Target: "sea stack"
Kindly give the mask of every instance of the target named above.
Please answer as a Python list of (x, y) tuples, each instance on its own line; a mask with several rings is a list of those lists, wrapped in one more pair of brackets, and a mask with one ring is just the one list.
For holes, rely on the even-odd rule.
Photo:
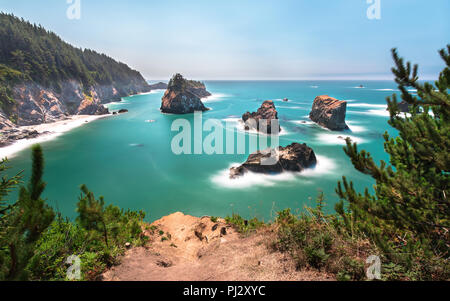
[[(268, 134), (272, 134), (273, 131), (272, 126), (272, 120), (278, 120), (278, 114), (275, 107), (274, 103), (270, 100), (266, 100), (257, 111), (252, 113), (247, 112), (241, 117), (245, 123), (245, 130), (255, 129), (263, 133)], [(266, 121), (266, 125), (262, 124), (262, 120)], [(281, 129), (278, 122), (278, 128), (279, 126), (278, 133)], [(255, 122), (250, 122), (251, 119)]]
[(338, 100), (334, 98), (327, 95), (323, 95), (315, 98), (310, 116), (310, 119), (320, 125), (334, 131), (348, 130), (349, 128), (345, 122), (347, 102)]
[(161, 112), (165, 113), (180, 114), (188, 114), (197, 111), (206, 111), (210, 109), (205, 107), (201, 100), (201, 98), (207, 97), (211, 95), (206, 89), (205, 85), (201, 82), (184, 79), (181, 74), (176, 74), (170, 81), (166, 91), (162, 99)]
[[(307, 168), (315, 166), (317, 161), (314, 151), (305, 144), (294, 143), (285, 147), (279, 147), (276, 149), (268, 149), (262, 152), (256, 152), (250, 155), (245, 163), (238, 167), (230, 169), (230, 178), (234, 179), (244, 175), (245, 173), (249, 171), (257, 173), (272, 174), (278, 174), (286, 171), (295, 172), (300, 172)], [(271, 154), (276, 154), (273, 164), (268, 164), (270, 161)]]

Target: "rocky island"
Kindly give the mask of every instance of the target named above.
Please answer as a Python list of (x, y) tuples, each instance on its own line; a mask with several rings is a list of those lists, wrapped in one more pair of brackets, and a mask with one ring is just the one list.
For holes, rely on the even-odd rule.
[(202, 102), (201, 99), (212, 95), (206, 89), (205, 85), (203, 83), (196, 81), (184, 79), (181, 74), (176, 74), (170, 81), (167, 89), (162, 99), (161, 112), (175, 114), (188, 114), (197, 111), (201, 111), (203, 112), (209, 110)]
[[(265, 134), (272, 134), (272, 127), (271, 120), (278, 120), (278, 113), (272, 100), (266, 100), (256, 112), (251, 113), (247, 111), (242, 117), (243, 122), (244, 120), (246, 130), (254, 129), (259, 131)], [(262, 123), (261, 120), (265, 120), (267, 129)], [(282, 130), (278, 123), (279, 128), (278, 133)], [(253, 119), (256, 122), (248, 122)]]
[(347, 102), (338, 100), (334, 98), (327, 95), (323, 95), (315, 98), (310, 116), (310, 119), (320, 125), (334, 131), (348, 130), (349, 128), (345, 122)]
[[(234, 179), (244, 175), (245, 173), (249, 171), (257, 173), (272, 174), (277, 174), (285, 171), (298, 172), (316, 165), (317, 161), (314, 151), (305, 144), (294, 143), (285, 147), (279, 147), (276, 149), (270, 149), (262, 152), (258, 151), (250, 155), (245, 163), (238, 167), (230, 168), (230, 178)], [(274, 150), (278, 156), (278, 161), (272, 165), (264, 165), (263, 161), (269, 158)]]

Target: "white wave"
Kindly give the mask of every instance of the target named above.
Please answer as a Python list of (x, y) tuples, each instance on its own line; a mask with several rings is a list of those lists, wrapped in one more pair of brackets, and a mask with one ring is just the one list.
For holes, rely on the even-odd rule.
[(367, 128), (356, 124), (354, 123), (356, 122), (348, 121), (346, 122), (350, 129), (352, 133), (358, 133), (367, 131)]
[(371, 89), (374, 91), (399, 91), (395, 89), (385, 88), (387, 89)]
[(314, 88), (315, 89), (319, 88), (319, 86), (310, 86), (310, 88)]
[(291, 109), (300, 110), (305, 108), (298, 106), (277, 106), (277, 108), (287, 109)]
[(359, 144), (367, 142), (367, 141), (362, 138), (351, 135), (349, 135), (345, 133), (321, 133), (316, 136), (316, 140), (324, 144), (330, 144), (332, 145), (341, 144), (345, 145), (346, 143), (345, 139), (348, 137), (353, 141), (351, 142), (356, 142)]
[(331, 159), (320, 155), (316, 155), (317, 163), (315, 167), (306, 169), (301, 172), (285, 172), (278, 174), (273, 174), (273, 175), (248, 172), (242, 176), (234, 179), (230, 179), (230, 168), (240, 166), (240, 163), (234, 163), (229, 166), (229, 168), (222, 170), (211, 178), (212, 182), (219, 186), (232, 189), (240, 189), (258, 186), (272, 187), (280, 183), (285, 183), (298, 181), (305, 184), (305, 177), (321, 177), (327, 174), (333, 174), (336, 167), (335, 162)]
[(19, 152), (28, 148), (33, 145), (37, 143), (43, 143), (57, 138), (67, 132), (90, 123), (98, 119), (105, 118), (112, 115), (76, 115), (78, 116), (73, 116), (68, 120), (59, 121), (52, 123), (36, 125), (37, 126), (27, 126), (21, 127), (22, 129), (35, 130), (42, 134), (36, 138), (19, 140), (8, 146), (0, 148), (0, 158), (4, 158), (6, 157), (10, 158), (15, 156)]
[(390, 116), (389, 111), (388, 111), (385, 109), (369, 109), (371, 110), (363, 111), (349, 111), (347, 112), (353, 114), (366, 115), (375, 116), (388, 117)]
[(228, 168), (219, 172), (218, 174), (212, 177), (211, 181), (217, 185), (227, 188), (238, 189), (246, 188), (254, 186), (274, 186), (278, 182), (287, 182), (292, 181), (296, 179), (295, 173), (288, 173), (288, 172), (275, 175), (260, 174), (251, 172), (249, 172), (242, 176), (235, 179), (230, 179), (230, 168), (234, 167), (238, 167), (241, 163), (234, 163)]
[[(236, 124), (235, 127), (237, 131), (242, 133), (246, 133), (250, 135), (271, 136), (273, 135), (269, 134), (265, 134), (260, 132), (255, 129), (246, 130), (245, 128), (245, 124), (241, 118), (233, 117), (228, 117), (221, 120), (228, 123), (232, 123)], [(289, 132), (282, 126), (280, 126), (281, 130), (278, 136), (284, 136), (289, 134)], [(228, 127), (223, 127), (227, 130), (232, 130)]]
[(314, 177), (319, 177), (328, 174), (333, 174), (337, 166), (335, 162), (331, 159), (327, 157), (319, 155), (316, 155), (317, 163), (315, 167), (306, 169), (300, 173), (301, 176)]
[(359, 107), (376, 108), (383, 108), (387, 109), (387, 104), (378, 104), (360, 103), (352, 103), (347, 105), (349, 107)]
[(212, 95), (204, 98), (202, 98), (203, 103), (204, 102), (214, 102), (221, 101), (225, 98), (230, 96), (229, 95), (220, 93), (213, 93)]

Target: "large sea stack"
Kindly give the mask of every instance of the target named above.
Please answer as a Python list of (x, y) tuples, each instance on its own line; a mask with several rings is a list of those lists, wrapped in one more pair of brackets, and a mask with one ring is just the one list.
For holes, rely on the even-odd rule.
[[(285, 147), (279, 147), (276, 149), (271, 149), (261, 152), (256, 152), (250, 155), (245, 163), (238, 167), (230, 169), (230, 178), (233, 179), (243, 175), (249, 171), (257, 173), (272, 174), (278, 174), (284, 172), (284, 171), (299, 172), (305, 169), (316, 165), (317, 161), (314, 151), (305, 144), (294, 143)], [(276, 153), (279, 158), (271, 164), (267, 164), (271, 161), (270, 156), (275, 153)]]
[[(275, 107), (274, 103), (270, 100), (266, 100), (257, 111), (252, 113), (246, 112), (242, 117), (243, 121), (245, 122), (246, 130), (255, 129), (263, 133), (268, 134), (272, 134), (273, 131), (272, 126), (272, 120), (278, 120), (278, 114)], [(266, 120), (266, 126), (262, 124), (262, 120)], [(281, 129), (278, 122), (278, 128), (279, 126), (278, 133)], [(254, 120), (254, 123), (250, 122), (250, 120)]]
[(349, 129), (345, 121), (346, 113), (347, 102), (338, 100), (334, 98), (327, 95), (323, 95), (315, 98), (310, 116), (310, 119), (320, 125), (334, 131), (346, 130)]
[(201, 100), (201, 98), (207, 97), (211, 95), (206, 89), (205, 85), (201, 82), (184, 79), (181, 74), (176, 74), (170, 81), (167, 89), (162, 99), (161, 112), (165, 113), (180, 114), (185, 114), (192, 113), (196, 111), (206, 111), (210, 109), (205, 107)]

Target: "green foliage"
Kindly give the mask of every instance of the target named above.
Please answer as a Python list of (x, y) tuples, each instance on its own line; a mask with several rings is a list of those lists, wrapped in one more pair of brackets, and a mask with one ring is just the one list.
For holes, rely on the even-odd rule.
[[(124, 211), (113, 205), (105, 206), (103, 198), (96, 200), (93, 194), (83, 184), (78, 209), (79, 215), (76, 222), (72, 222), (58, 215), (56, 219), (53, 211), (41, 197), (47, 183), (42, 181), (44, 166), (44, 161), (41, 147), (37, 145), (32, 148), (32, 171), (29, 183), (26, 187), (21, 187), (18, 200), (15, 204), (9, 205), (3, 199), (19, 184), (21, 177), (20, 173), (12, 178), (2, 177), (0, 184), (0, 280), (65, 280), (68, 267), (66, 263), (67, 258), (73, 255), (79, 256), (81, 260), (82, 280), (89, 280), (96, 279), (105, 268), (117, 263), (118, 257), (123, 254), (127, 241), (136, 247), (142, 245), (147, 241), (142, 231), (143, 220), (146, 215), (142, 212)], [(2, 174), (7, 170), (6, 159), (0, 162), (0, 173)]]
[[(376, 182), (374, 194), (370, 194), (367, 188), (363, 194), (356, 192), (352, 183), (345, 178), (338, 185), (337, 194), (349, 203), (347, 209), (342, 201), (336, 205), (336, 211), (340, 214), (349, 233), (361, 233), (373, 240), (382, 251), (386, 261), (393, 265), (397, 279), (408, 279), (412, 277), (423, 280), (440, 279), (450, 279), (449, 252), (450, 206), (448, 197), (450, 184), (450, 99), (448, 92), (450, 85), (450, 44), (446, 50), (441, 50), (440, 54), (446, 65), (434, 85), (427, 83), (421, 84), (418, 80), (418, 65), (413, 66), (399, 57), (395, 48), (392, 52), (396, 67), (392, 69), (403, 101), (410, 105), (410, 115), (400, 113), (396, 95), (387, 99), (390, 116), (389, 124), (399, 132), (399, 136), (394, 138), (385, 133), (385, 150), (390, 156), (390, 165), (383, 161), (378, 166), (367, 151), (358, 151), (357, 144), (347, 140), (347, 145), (344, 149), (357, 170), (372, 177)], [(417, 96), (410, 94), (409, 89), (417, 89)], [(418, 270), (409, 276), (406, 271)]]
[(177, 73), (171, 79), (168, 84), (168, 89), (172, 89), (172, 90), (184, 92), (187, 89), (204, 89), (205, 87), (204, 83), (198, 81), (192, 80), (186, 80), (181, 74)]
[(211, 215), (210, 220), (214, 223), (216, 223), (218, 221), (218, 217), (212, 216)]
[(30, 81), (35, 82), (49, 88), (53, 88), (58, 92), (61, 88), (61, 83), (70, 80), (74, 80), (82, 83), (86, 94), (91, 86), (114, 85), (120, 94), (129, 94), (125, 89), (132, 83), (147, 84), (139, 72), (130, 68), (125, 64), (118, 62), (104, 54), (100, 54), (92, 50), (76, 48), (65, 42), (54, 33), (46, 30), (41, 25), (32, 24), (9, 14), (0, 13), (0, 107), (5, 110), (9, 109), (12, 98), (11, 88), (16, 84)]
[(28, 272), (26, 268), (31, 258), (33, 257), (36, 244), (42, 234), (54, 220), (55, 215), (53, 211), (41, 197), (46, 185), (42, 180), (44, 164), (41, 146), (35, 145), (32, 149), (32, 175), (28, 187), (21, 187), (17, 203), (11, 208), (9, 213), (5, 220), (4, 228), (2, 238), (2, 245), (6, 246), (2, 253), (3, 261), (2, 259), (3, 266), (0, 272), (0, 279), (15, 280), (23, 280), (28, 279)]
[(249, 219), (251, 220), (246, 220), (239, 215), (240, 214), (233, 213), (231, 217), (229, 216), (226, 217), (225, 220), (228, 224), (232, 225), (236, 228), (238, 232), (244, 234), (248, 234), (264, 226), (265, 224), (264, 222), (257, 219), (258, 218)]
[(275, 246), (279, 251), (290, 253), (296, 263), (298, 269), (307, 268), (312, 268), (329, 272), (337, 275), (337, 280), (363, 280), (365, 277), (363, 257), (375, 252), (374, 247), (364, 239), (359, 237), (352, 237), (339, 231), (342, 225), (336, 215), (327, 215), (323, 212), (324, 200), (322, 192), (317, 199), (317, 208), (305, 208), (306, 212), (296, 216), (288, 209), (278, 212), (275, 224), (278, 229), (277, 233), (278, 239)]

